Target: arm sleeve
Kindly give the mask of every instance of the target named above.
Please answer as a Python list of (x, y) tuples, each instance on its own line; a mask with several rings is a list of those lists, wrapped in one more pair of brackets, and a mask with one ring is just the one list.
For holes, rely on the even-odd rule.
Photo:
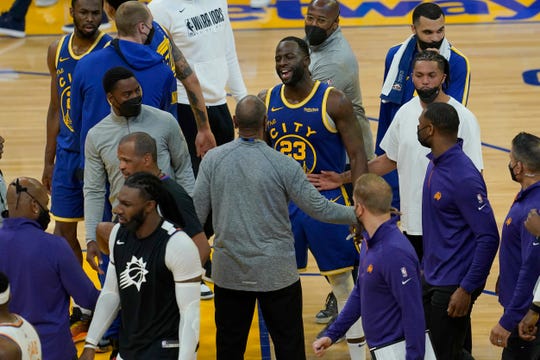
[(115, 267), (113, 261), (111, 261), (108, 267), (104, 284), (96, 306), (86, 339), (87, 342), (96, 346), (116, 316), (120, 307), (120, 299)]
[(176, 283), (175, 288), (176, 301), (180, 312), (180, 322), (178, 331), (179, 345), (179, 360), (196, 360), (200, 326), (200, 286), (198, 280), (197, 282), (181, 283)]
[[(488, 275), (499, 245), (499, 235), (492, 208), (487, 197), (486, 187), (479, 173), (474, 177), (468, 177), (460, 180), (470, 185), (456, 192), (455, 197), (455, 201), (456, 205), (463, 216), (474, 235), (474, 240), (476, 244), (472, 262), (466, 274), (460, 284), (461, 287), (470, 293), (484, 285)], [(478, 196), (481, 196), (486, 205), (479, 210), (478, 207)]]
[(224, 5), (222, 7), (226, 13), (225, 16), (226, 21), (225, 25), (226, 37), (226, 58), (228, 69), (228, 76), (227, 85), (233, 96), (236, 101), (237, 102), (247, 95), (247, 90), (243, 79), (235, 47), (235, 43), (234, 36), (228, 13), (228, 8), (226, 2), (223, 1)]
[(198, 218), (203, 225), (206, 221), (211, 209), (211, 193), (209, 177), (207, 170), (208, 165), (211, 169), (210, 158), (212, 153), (208, 153), (202, 160), (200, 164), (199, 171), (195, 184), (194, 192), (193, 197), (193, 201)]
[(540, 275), (540, 261), (537, 260), (540, 258), (540, 246), (532, 246), (535, 237), (528, 232), (522, 223), (521, 230), (521, 235), (522, 239), (526, 239), (527, 254), (521, 265), (515, 289), (510, 304), (505, 307), (504, 313), (499, 322), (502, 327), (509, 331), (513, 331), (523, 317), (527, 312), (531, 304), (533, 297), (533, 291), (537, 280)]
[(285, 184), (288, 194), (299, 207), (310, 216), (320, 221), (339, 224), (355, 224), (357, 221), (353, 207), (341, 205), (327, 200), (308, 180), (305, 174), (298, 163), (290, 158), (286, 158), (292, 163), (288, 171), (291, 175), (287, 180)]
[(182, 231), (178, 231), (172, 235), (167, 244), (165, 258), (165, 263), (167, 267), (172, 273), (175, 282), (180, 282), (192, 279), (201, 276), (201, 266), (199, 253), (197, 248), (191, 239)]
[(105, 196), (106, 192), (105, 186), (106, 182), (106, 171), (103, 163), (93, 140), (93, 136), (89, 135), (86, 140), (85, 152), (84, 183), (83, 189), (84, 193), (85, 225), (86, 235), (86, 239), (92, 240), (96, 240), (96, 227), (103, 217)]
[(167, 140), (167, 145), (169, 149), (171, 161), (171, 165), (174, 173), (174, 178), (176, 182), (182, 186), (189, 195), (193, 195), (194, 183), (195, 181), (190, 156), (186, 140), (177, 121), (173, 118), (169, 118), (169, 128)]
[(469, 62), (465, 55), (459, 51), (459, 50), (452, 46), (451, 51), (451, 56), (449, 60), (450, 70), (450, 78), (449, 85), (445, 92), (464, 105), (467, 105), (470, 83), (471, 72)]
[(333, 344), (339, 339), (344, 336), (351, 326), (361, 317), (360, 283), (357, 281), (343, 309), (339, 313), (338, 317), (336, 319), (328, 328), (325, 333), (332, 341)]
[(392, 293), (400, 308), (401, 320), (406, 341), (406, 359), (417, 359), (422, 358), (425, 351), (425, 323), (422, 298), (422, 287), (418, 262), (409, 255), (401, 253), (397, 250), (392, 256), (393, 260), (389, 262), (384, 275), (386, 281), (390, 286)]

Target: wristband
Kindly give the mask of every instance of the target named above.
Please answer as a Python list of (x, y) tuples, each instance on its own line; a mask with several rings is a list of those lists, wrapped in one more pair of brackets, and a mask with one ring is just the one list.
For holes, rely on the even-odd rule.
[(97, 345), (96, 345), (89, 343), (85, 343), (84, 348), (87, 348), (95, 350), (97, 349)]
[(86, 240), (86, 244), (87, 244), (94, 241), (95, 242), (97, 241), (94, 239), (87, 238)]

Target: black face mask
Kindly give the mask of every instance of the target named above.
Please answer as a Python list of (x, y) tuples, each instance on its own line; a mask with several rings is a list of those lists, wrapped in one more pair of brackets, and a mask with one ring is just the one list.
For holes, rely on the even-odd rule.
[(127, 100), (120, 104), (119, 109), (121, 116), (130, 117), (138, 116), (140, 114), (142, 105), (142, 96), (138, 96)]
[(439, 93), (439, 87), (435, 87), (437, 88), (425, 89), (427, 90), (415, 89), (418, 94), (418, 95), (423, 103), (428, 104), (432, 103), (437, 97)]
[(513, 169), (517, 166), (517, 162), (512, 168), (511, 163), (511, 161), (508, 165), (509, 173), (510, 171), (511, 178), (514, 182), (518, 182), (517, 178), (514, 172), (513, 173)]
[(428, 143), (427, 142), (427, 137), (425, 138), (421, 138), (420, 134), (423, 130), (427, 128), (429, 126), (426, 126), (422, 128), (417, 128), (417, 138), (419, 143), (424, 147), (428, 148), (430, 147)]
[(420, 49), (425, 50), (429, 48), (439, 49), (443, 42), (444, 38), (439, 41), (435, 42), (425, 42), (417, 38), (417, 42), (420, 48)]
[(36, 220), (44, 231), (46, 230), (51, 220), (49, 211), (42, 208), (41, 208), (37, 219)]
[(324, 29), (313, 25), (305, 25), (305, 28), (306, 38), (309, 44), (310, 45), (317, 46), (321, 44), (328, 38), (327, 32), (328, 31)]
[(147, 38), (144, 43), (144, 45), (148, 45), (152, 42), (155, 32), (155, 30), (153, 26), (151, 29), (150, 27), (149, 33), (145, 36), (147, 36)]

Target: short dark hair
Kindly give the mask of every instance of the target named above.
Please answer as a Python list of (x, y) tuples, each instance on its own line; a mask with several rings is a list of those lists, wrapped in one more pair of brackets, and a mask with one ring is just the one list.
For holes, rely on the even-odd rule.
[(135, 76), (133, 72), (127, 68), (119, 66), (118, 67), (114, 67), (108, 70), (104, 75), (102, 81), (103, 86), (105, 93), (110, 93), (115, 87), (118, 81), (128, 79)]
[(429, 120), (434, 127), (441, 133), (447, 135), (457, 135), (460, 121), (456, 109), (452, 106), (446, 103), (438, 102), (433, 103), (429, 104), (424, 112), (424, 117)]
[(529, 170), (536, 172), (540, 171), (540, 138), (532, 134), (524, 132), (520, 132), (520, 133), (516, 135), (512, 141), (512, 152), (514, 156), (517, 161), (521, 161)]
[(174, 224), (181, 227), (185, 227), (185, 222), (181, 214), (178, 209), (172, 196), (163, 185), (162, 181), (156, 176), (146, 172), (137, 172), (128, 177), (123, 185), (125, 186), (139, 190), (141, 197), (147, 200), (154, 200), (159, 207), (162, 217)]
[(146, 132), (134, 132), (121, 138), (119, 145), (130, 141), (134, 141), (134, 147), (135, 155), (141, 157), (149, 153), (151, 157), (154, 162), (157, 162), (157, 145), (155, 139)]
[(9, 280), (6, 274), (2, 272), (0, 272), (0, 293), (2, 293), (6, 291), (9, 285)]
[(293, 36), (288, 36), (284, 38), (277, 44), (287, 41), (289, 41), (296, 42), (298, 45), (300, 49), (305, 56), (309, 56), (309, 48), (307, 42), (300, 38)]
[(430, 2), (428, 3), (422, 3), (417, 6), (414, 10), (412, 16), (412, 20), (413, 24), (416, 24), (420, 17), (425, 17), (431, 20), (436, 20), (442, 15), (444, 18), (444, 13), (439, 5)]
[[(80, 0), (71, 0), (71, 7), (74, 8), (75, 4)], [(104, 0), (99, 0), (101, 4), (101, 7), (103, 13), (103, 10)]]
[(445, 73), (446, 77), (444, 83), (444, 88), (448, 87), (450, 76), (450, 69), (448, 60), (443, 56), (438, 53), (439, 52), (429, 50), (425, 50), (416, 54), (413, 60), (413, 70), (417, 62), (422, 61), (432, 61), (437, 63), (439, 69)]
[(127, 1), (131, 1), (129, 0), (104, 0), (115, 10), (117, 10), (120, 5)]

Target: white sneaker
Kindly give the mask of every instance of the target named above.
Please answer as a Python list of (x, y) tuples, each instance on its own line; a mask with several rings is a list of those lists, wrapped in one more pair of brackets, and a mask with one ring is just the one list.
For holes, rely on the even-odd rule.
[(54, 5), (59, 1), (57, 0), (35, 0), (35, 5), (38, 7), (48, 7)]
[(200, 285), (201, 291), (201, 295), (200, 295), (202, 300), (208, 300), (213, 298), (214, 296), (214, 294), (210, 288), (203, 282), (201, 282), (201, 287)]
[(251, 0), (250, 2), (250, 6), (253, 8), (263, 8), (269, 5), (270, 1), (271, 0)]

